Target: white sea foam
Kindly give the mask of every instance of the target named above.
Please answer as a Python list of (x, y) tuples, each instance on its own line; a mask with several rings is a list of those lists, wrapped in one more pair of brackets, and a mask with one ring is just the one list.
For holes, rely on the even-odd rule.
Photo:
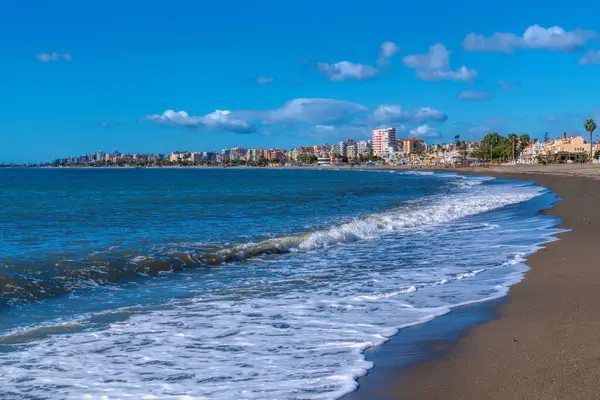
[(411, 170), (407, 170), (409, 171), (404, 171), (398, 172), (396, 173), (403, 175), (426, 176), (434, 175), (434, 171), (423, 171)]
[[(401, 329), (426, 322), (450, 312), (452, 308), (504, 296), (511, 285), (519, 281), (527, 268), (521, 261), (552, 233), (554, 221), (545, 217), (514, 218), (508, 210), (484, 214), (531, 199), (544, 191), (536, 186), (478, 184), (462, 188), (463, 192), (414, 201), (384, 213), (365, 217), (293, 239), (288, 246), (301, 250), (278, 258), (251, 257), (240, 267), (217, 268), (196, 276), (192, 270), (179, 274), (187, 279), (160, 278), (138, 288), (140, 300), (159, 292), (180, 293), (176, 299), (157, 305), (114, 311), (123, 315), (116, 321), (98, 314), (81, 316), (75, 321), (60, 321), (60, 325), (22, 334), (18, 339), (25, 342), (13, 351), (0, 353), (0, 392), (11, 398), (37, 395), (52, 399), (336, 399), (357, 388), (356, 380), (374, 365), (364, 357), (363, 350), (383, 343)], [(104, 293), (107, 303), (124, 295), (117, 290)], [(0, 342), (9, 343), (19, 331), (0, 337)], [(98, 328), (91, 320), (109, 321)], [(251, 244), (243, 249), (260, 255)]]
[[(469, 192), (418, 200), (398, 209), (360, 219), (355, 219), (351, 222), (322, 231), (316, 232), (311, 235), (299, 245), (300, 249), (307, 250), (362, 240), (375, 239), (382, 236), (406, 231), (406, 230), (447, 223), (471, 215), (479, 214), (509, 205), (523, 202), (540, 195), (545, 189), (534, 186), (528, 186), (512, 193), (504, 193), (504, 186), (479, 188)], [(480, 179), (473, 180), (482, 183)]]

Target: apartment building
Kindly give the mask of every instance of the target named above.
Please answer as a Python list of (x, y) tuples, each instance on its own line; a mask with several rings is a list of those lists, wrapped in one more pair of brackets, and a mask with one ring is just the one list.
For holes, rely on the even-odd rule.
[(382, 156), (387, 153), (392, 152), (396, 150), (396, 128), (384, 128), (382, 129), (377, 129), (372, 131), (372, 142), (373, 150), (374, 154), (378, 156)]

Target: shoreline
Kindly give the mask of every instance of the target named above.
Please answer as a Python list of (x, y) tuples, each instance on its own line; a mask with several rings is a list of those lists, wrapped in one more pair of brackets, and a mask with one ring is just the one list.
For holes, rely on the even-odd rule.
[[(595, 389), (600, 363), (600, 317), (595, 316), (594, 303), (600, 276), (595, 270), (594, 241), (600, 235), (600, 218), (596, 217), (596, 197), (600, 196), (600, 183), (590, 178), (600, 178), (600, 166), (588, 165), (571, 165), (567, 166), (520, 166), (458, 169), (452, 168), (417, 168), (423, 171), (453, 172), (461, 174), (491, 176), (503, 179), (532, 181), (553, 191), (560, 199), (553, 207), (541, 211), (562, 219), (558, 227), (571, 230), (556, 235), (562, 240), (543, 244), (544, 248), (529, 256), (526, 261), (531, 268), (523, 280), (512, 288), (502, 304), (493, 306), (494, 319), (482, 319), (467, 325), (466, 335), (458, 339), (454, 338), (444, 345), (443, 352), (435, 351), (430, 354), (433, 358), (398, 370), (388, 371), (385, 379), (377, 377), (382, 387), (377, 386), (377, 397), (372, 397), (373, 392), (365, 392), (366, 384), (356, 392), (368, 398), (412, 399), (417, 398), (432, 399), (531, 398), (597, 398)], [(340, 170), (416, 170), (409, 167), (345, 168)], [(364, 379), (368, 382), (381, 373), (378, 369)], [(386, 353), (386, 345), (381, 346), (381, 352)], [(444, 325), (444, 316), (438, 321)]]
[[(600, 316), (593, 304), (599, 296), (600, 271), (593, 252), (595, 238), (600, 238), (600, 217), (596, 216), (596, 199), (600, 194), (600, 170), (599, 165), (574, 166), (531, 166), (464, 169), (449, 169), (460, 174), (492, 176), (501, 179), (533, 181), (553, 191), (559, 198), (552, 208), (541, 211), (560, 219), (561, 223), (556, 227), (568, 230), (555, 235), (559, 240), (544, 244), (540, 250), (526, 258), (526, 264), (531, 267), (523, 280), (511, 288), (503, 303), (491, 310), (495, 317), (468, 327), (461, 337), (450, 341), (442, 352), (437, 352), (408, 366), (388, 369), (386, 379), (378, 378), (377, 399), (496, 399), (519, 398), (550, 399), (598, 398), (596, 387), (600, 373)], [(373, 388), (374, 384), (366, 384), (358, 389), (356, 398), (367, 398), (375, 393), (359, 393), (364, 389)], [(386, 371), (374, 370), (373, 375), (385, 374)]]

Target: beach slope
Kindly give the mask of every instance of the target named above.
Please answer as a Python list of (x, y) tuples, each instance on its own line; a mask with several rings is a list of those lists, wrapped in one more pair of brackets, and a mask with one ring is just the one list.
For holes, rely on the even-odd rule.
[(600, 169), (596, 166), (535, 166), (489, 169), (472, 172), (495, 176), (500, 178), (534, 180), (540, 185), (548, 187), (562, 198), (548, 213), (562, 219), (561, 227), (570, 230), (559, 235), (560, 240), (547, 244), (545, 248), (529, 257), (527, 262), (532, 268), (525, 280), (512, 288), (507, 302), (498, 309), (499, 317), (470, 330), (467, 335), (455, 343), (444, 357), (416, 365), (393, 379), (387, 394), (391, 399), (585, 399), (600, 398), (600, 289), (600, 200)]

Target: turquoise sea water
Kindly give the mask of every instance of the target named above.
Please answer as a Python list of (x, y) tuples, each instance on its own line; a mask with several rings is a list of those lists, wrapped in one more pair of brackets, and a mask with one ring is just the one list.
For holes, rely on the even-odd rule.
[(547, 190), (527, 183), (458, 176), (450, 173), (282, 170), (126, 169), (121, 170), (63, 169), (0, 169), (0, 398), (13, 399), (203, 399), (335, 399), (357, 388), (356, 379), (372, 367), (361, 351), (384, 342), (400, 328), (424, 322), (449, 312), (453, 307), (503, 296), (528, 268), (521, 261), (554, 233), (555, 218), (537, 214), (555, 200)]

